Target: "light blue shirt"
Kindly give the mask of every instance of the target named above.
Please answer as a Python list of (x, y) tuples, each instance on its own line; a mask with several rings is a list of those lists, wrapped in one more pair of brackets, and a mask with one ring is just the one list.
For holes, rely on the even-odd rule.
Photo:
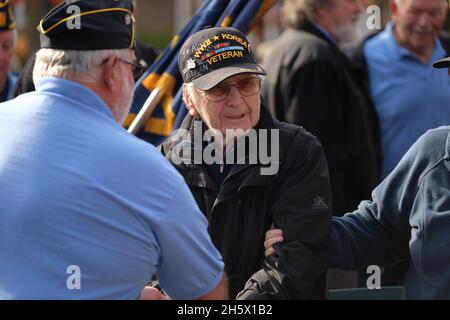
[(437, 70), (432, 67), (432, 62), (443, 58), (446, 54), (437, 38), (429, 63), (423, 64), (414, 53), (400, 46), (396, 41), (393, 35), (393, 23), (388, 23), (385, 30), (367, 41), (364, 45), (364, 53), (368, 66), (368, 72), (370, 88), (380, 122), (383, 157), (383, 177), (390, 173), (413, 143), (424, 133), (429, 129), (450, 124), (450, 78), (447, 73), (447, 69)]
[(74, 82), (55, 78), (45, 78), (36, 83), (36, 92), (24, 94), (3, 104), (0, 113), (0, 299), (135, 299), (148, 281), (155, 275), (163, 288), (173, 299), (190, 299), (203, 295), (215, 288), (222, 276), (223, 263), (220, 255), (211, 242), (207, 229), (207, 220), (198, 208), (184, 180), (153, 146), (129, 134), (115, 122), (109, 108), (94, 92)]

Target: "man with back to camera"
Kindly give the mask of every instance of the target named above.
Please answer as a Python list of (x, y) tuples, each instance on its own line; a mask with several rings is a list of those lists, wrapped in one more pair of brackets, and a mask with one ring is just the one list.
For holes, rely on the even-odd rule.
[[(0, 109), (0, 213), (0, 299), (137, 299), (147, 282), (156, 276), (165, 292), (173, 299), (226, 299), (227, 295), (221, 256), (212, 244), (207, 231), (207, 221), (200, 212), (182, 178), (152, 146), (128, 134), (120, 125), (129, 110), (133, 96), (134, 77), (141, 67), (135, 62), (133, 6), (128, 0), (111, 0), (93, 1), (82, 0), (63, 3), (53, 9), (42, 19), (39, 29), (41, 36), (41, 49), (37, 54), (34, 76), (36, 92), (24, 94), (2, 105)], [(82, 15), (69, 19), (68, 6), (77, 6)], [(143, 298), (158, 298), (150, 288), (142, 291)], [(69, 21), (79, 18), (80, 28), (73, 28)]]

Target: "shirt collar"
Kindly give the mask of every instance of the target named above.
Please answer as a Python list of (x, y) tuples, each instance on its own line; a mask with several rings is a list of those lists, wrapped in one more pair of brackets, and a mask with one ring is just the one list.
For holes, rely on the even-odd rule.
[[(386, 25), (384, 32), (387, 38), (389, 47), (393, 52), (395, 58), (396, 56), (399, 60), (405, 58), (413, 58), (419, 60), (416, 54), (408, 49), (400, 46), (394, 36), (393, 31), (395, 25), (393, 21), (389, 21)], [(445, 51), (442, 46), (438, 38), (436, 38), (434, 48), (432, 53), (431, 58), (428, 64), (430, 65), (436, 60), (440, 59), (445, 56)]]
[(60, 95), (73, 100), (97, 111), (105, 115), (110, 118), (114, 119), (112, 112), (105, 102), (92, 90), (74, 81), (55, 77), (46, 77), (38, 80), (35, 82), (36, 92), (47, 92)]

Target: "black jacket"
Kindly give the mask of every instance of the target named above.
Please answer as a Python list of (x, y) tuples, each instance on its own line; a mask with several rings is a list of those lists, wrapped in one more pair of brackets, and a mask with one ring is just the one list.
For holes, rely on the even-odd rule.
[[(209, 231), (213, 242), (223, 256), (230, 287), (230, 297), (235, 297), (242, 290), (247, 281), (246, 290), (240, 294), (239, 299), (278, 299), (325, 298), (325, 279), (324, 275), (329, 244), (331, 212), (331, 194), (327, 166), (319, 141), (304, 129), (274, 120), (263, 106), (260, 119), (255, 129), (279, 129), (279, 155), (280, 165), (277, 175), (261, 175), (262, 164), (234, 164), (221, 186), (217, 185), (208, 172), (206, 165), (181, 163), (175, 166), (184, 177), (199, 207), (209, 221)], [(268, 258), (264, 258), (264, 245), (265, 233), (273, 224), (284, 231), (284, 241), (275, 246), (276, 252)], [(177, 143), (170, 138), (159, 147), (161, 151), (170, 162), (175, 163), (173, 151)], [(193, 118), (188, 115), (181, 126), (193, 134)], [(192, 151), (192, 145), (184, 143)]]
[(381, 160), (380, 135), (377, 116), (361, 71), (355, 67), (334, 43), (330, 40), (311, 23), (307, 23), (299, 30), (287, 29), (272, 45), (273, 50), (264, 64), (268, 75), (263, 84), (263, 95), (272, 114), (279, 120), (303, 126), (320, 140), (323, 146), (329, 168), (333, 192), (334, 214), (341, 215), (355, 209), (361, 200), (368, 199), (380, 176)]

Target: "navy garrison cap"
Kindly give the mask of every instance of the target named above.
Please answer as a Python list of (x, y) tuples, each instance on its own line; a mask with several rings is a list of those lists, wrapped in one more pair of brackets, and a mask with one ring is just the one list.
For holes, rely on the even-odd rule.
[(2, 0), (4, 1), (0, 1), (0, 31), (14, 30), (15, 26), (14, 16), (8, 0)]
[(64, 50), (93, 50), (134, 48), (135, 42), (135, 31), (133, 11), (133, 6), (130, 0), (82, 0), (74, 1), (66, 0), (46, 14), (40, 23), (38, 29), (40, 33), (41, 48), (48, 48)]
[(208, 90), (227, 78), (236, 74), (251, 73), (262, 75), (266, 74), (262, 67), (257, 63), (248, 40), (243, 33), (236, 29), (225, 27), (214, 27), (205, 29), (198, 32), (189, 37), (183, 45), (180, 51), (178, 59), (178, 66), (185, 83), (192, 82), (198, 88), (202, 90)]

